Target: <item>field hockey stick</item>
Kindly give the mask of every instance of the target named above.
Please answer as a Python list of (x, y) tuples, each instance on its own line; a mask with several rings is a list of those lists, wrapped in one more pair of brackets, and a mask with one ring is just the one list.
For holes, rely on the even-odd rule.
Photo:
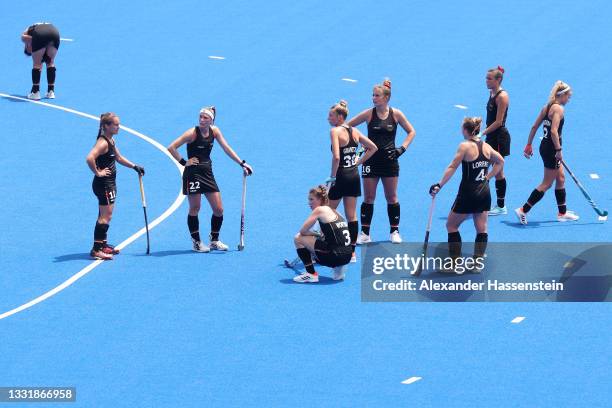
[(413, 276), (419, 276), (421, 273), (423, 268), (423, 264), (426, 260), (428, 245), (429, 237), (431, 228), (435, 199), (435, 195), (432, 199), (429, 211), (428, 219), (425, 236), (423, 247), (422, 255), (422, 259), (419, 263), (418, 268), (410, 273)]
[(142, 203), (144, 214), (145, 226), (146, 232), (147, 244), (146, 255), (150, 254), (150, 245), (149, 234), (148, 219), (147, 215), (146, 202), (144, 189), (142, 179), (142, 174), (139, 174), (139, 183)]
[(243, 173), (242, 199), (241, 210), (240, 233), (240, 237), (238, 246), (238, 250), (240, 251), (244, 250), (245, 244), (244, 246), (245, 224), (245, 218), (246, 196), (246, 183), (247, 177), (246, 173)]
[(586, 190), (569, 168), (565, 162), (565, 161), (561, 160), (561, 162), (582, 193), (596, 213), (602, 217), (607, 217), (609, 211), (598, 208), (596, 204), (590, 196)]

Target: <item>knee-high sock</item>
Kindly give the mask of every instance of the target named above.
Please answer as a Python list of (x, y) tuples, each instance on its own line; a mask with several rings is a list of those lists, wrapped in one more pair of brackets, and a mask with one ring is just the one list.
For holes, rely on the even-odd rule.
[(198, 241), (198, 243), (201, 239), (200, 240), (199, 227), (199, 220), (197, 215), (195, 216), (188, 215), (187, 220), (187, 222), (190, 234), (193, 240)]
[(523, 206), (522, 209), (524, 213), (528, 213), (533, 206), (539, 201), (541, 200), (544, 195), (544, 192), (542, 192), (536, 189), (534, 189), (530, 195), (527, 201)]
[(370, 225), (372, 220), (373, 214), (373, 209), (375, 205), (363, 202), (361, 206), (361, 229), (366, 235), (370, 235)]
[(387, 205), (387, 209), (390, 226), (390, 233), (393, 233), (394, 231), (398, 231), (399, 227), (400, 219), (400, 204), (398, 203), (392, 203), (394, 204), (389, 204)]

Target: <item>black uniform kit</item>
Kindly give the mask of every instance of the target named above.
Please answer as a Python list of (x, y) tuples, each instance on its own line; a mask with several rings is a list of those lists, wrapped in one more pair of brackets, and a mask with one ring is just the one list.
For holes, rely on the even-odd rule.
[(116, 198), (116, 159), (115, 144), (103, 135), (98, 136), (98, 138), (103, 138), (108, 143), (108, 152), (97, 157), (95, 163), (97, 169), (101, 170), (105, 168), (109, 169), (111, 173), (109, 176), (101, 177), (95, 175), (92, 184), (92, 188), (94, 193), (98, 199), (99, 205), (109, 205), (114, 203)]
[(51, 42), (55, 48), (58, 49), (60, 45), (60, 35), (56, 27), (49, 23), (36, 23), (27, 28), (27, 34), (32, 37), (32, 52), (35, 52), (41, 49), (46, 48)]
[(352, 128), (347, 126), (341, 126), (347, 130), (349, 137), (348, 143), (344, 146), (340, 146), (340, 164), (335, 175), (336, 179), (334, 184), (329, 191), (329, 198), (332, 200), (338, 200), (344, 197), (357, 197), (361, 196), (361, 186), (358, 168), (356, 164), (358, 160), (357, 154), (358, 142), (353, 139)]
[[(510, 154), (510, 142), (511, 140), (509, 132), (505, 126), (507, 115), (507, 107), (506, 109), (501, 126), (491, 133), (486, 135), (486, 142), (504, 157), (509, 156)], [(487, 105), (487, 110), (486, 123), (487, 127), (496, 121), (498, 107), (496, 101), (497, 96), (504, 90), (500, 90), (494, 95), (490, 96)]]
[(210, 158), (210, 153), (213, 147), (214, 139), (212, 128), (209, 128), (208, 137), (205, 138), (202, 134), (199, 127), (195, 126), (196, 137), (194, 141), (187, 144), (187, 151), (188, 159), (196, 157), (200, 160), (198, 164), (185, 167), (183, 174), (183, 195), (201, 194), (220, 191), (215, 180), (212, 169), (212, 162)]
[(363, 163), (362, 170), (362, 177), (366, 178), (377, 177), (399, 177), (399, 163), (397, 158), (391, 159), (388, 152), (395, 149), (395, 140), (397, 129), (397, 123), (394, 118), (393, 113), (393, 109), (389, 107), (389, 113), (386, 119), (382, 120), (378, 116), (375, 108), (373, 108), (371, 120), (368, 124), (368, 138), (375, 143), (378, 149), (370, 159)]
[(466, 214), (478, 213), (490, 210), (491, 202), (491, 197), (488, 182), (486, 177), (491, 162), (484, 156), (482, 148), (483, 141), (473, 142), (477, 144), (478, 148), (478, 157), (472, 161), (462, 161), (462, 177), (458, 193), (452, 208), (453, 213)]
[[(552, 105), (548, 107), (543, 123), (543, 137), (540, 144), (539, 152), (544, 164), (544, 167), (550, 169), (557, 169), (560, 167), (560, 163), (555, 156), (556, 153), (554, 145), (552, 141), (551, 132), (551, 119), (548, 114)], [(558, 128), (559, 144), (562, 145), (562, 131), (564, 123), (564, 118), (562, 118), (559, 124)]]
[(335, 221), (327, 223), (319, 221), (323, 238), (318, 238), (315, 242), (315, 255), (318, 261), (322, 265), (327, 266), (332, 268), (348, 264), (350, 262), (352, 253), (351, 238), (348, 228), (348, 224), (344, 218), (336, 212), (337, 217)]

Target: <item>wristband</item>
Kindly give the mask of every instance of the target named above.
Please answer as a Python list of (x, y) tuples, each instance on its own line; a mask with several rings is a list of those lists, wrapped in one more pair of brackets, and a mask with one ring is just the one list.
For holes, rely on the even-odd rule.
[(181, 166), (186, 166), (186, 162), (187, 163), (185, 159), (183, 158), (182, 157), (179, 161), (179, 164), (183, 165)]
[(555, 152), (559, 152), (563, 150), (562, 149), (561, 146), (559, 149), (555, 149)]

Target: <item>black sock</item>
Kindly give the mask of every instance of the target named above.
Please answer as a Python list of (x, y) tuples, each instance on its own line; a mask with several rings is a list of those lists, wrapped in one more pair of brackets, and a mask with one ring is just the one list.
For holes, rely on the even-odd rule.
[(448, 233), (448, 241), (449, 253), (450, 257), (454, 259), (458, 258), (461, 254), (462, 243), (460, 234), (457, 230), (457, 232)]
[(497, 198), (497, 206), (501, 208), (505, 206), (505, 199), (507, 184), (505, 177), (504, 179), (498, 180), (495, 181), (495, 185)]
[(312, 260), (311, 254), (309, 250), (305, 248), (297, 248), (296, 251), (298, 256), (303, 263), (307, 272), (313, 274), (311, 273), (315, 273), (315, 270), (313, 265)]
[(355, 249), (355, 246), (358, 234), (358, 221), (351, 221), (349, 222), (348, 223), (348, 228), (350, 236), (351, 242), (351, 244), (353, 248), (353, 253)]
[(486, 250), (488, 239), (488, 233), (478, 233), (476, 236), (475, 242), (474, 253), (474, 258), (483, 258)]
[(541, 200), (544, 195), (544, 192), (542, 192), (536, 189), (534, 189), (530, 195), (527, 201), (523, 206), (522, 209), (524, 213), (528, 213), (533, 206), (539, 201)]
[(47, 78), (48, 87), (48, 91), (54, 91), (54, 86), (56, 75), (56, 66), (50, 67), (47, 66), (46, 72)]
[(190, 232), (192, 239), (199, 242), (200, 241), (199, 226), (199, 220), (197, 215), (195, 216), (188, 215), (187, 220), (188, 227)]
[(372, 220), (373, 214), (373, 209), (375, 205), (363, 202), (361, 206), (361, 229), (366, 235), (370, 235), (370, 225)]
[(107, 239), (107, 232), (109, 228), (109, 224), (103, 224), (96, 222), (94, 233), (94, 239), (93, 250), (99, 250), (103, 248), (104, 243)]
[(558, 207), (559, 214), (564, 214), (567, 212), (566, 199), (566, 192), (565, 188), (561, 189), (556, 189), (555, 191), (555, 195)]
[(219, 237), (219, 233), (223, 222), (223, 216), (218, 217), (213, 214), (211, 217), (211, 241), (218, 241)]
[(389, 204), (387, 205), (387, 209), (390, 226), (390, 233), (393, 233), (394, 231), (398, 231), (399, 224), (400, 220), (400, 205), (399, 203), (395, 203), (393, 204)]
[(40, 88), (41, 69), (37, 69), (33, 68), (31, 72), (32, 82), (33, 86), (32, 84), (31, 92), (39, 92)]

